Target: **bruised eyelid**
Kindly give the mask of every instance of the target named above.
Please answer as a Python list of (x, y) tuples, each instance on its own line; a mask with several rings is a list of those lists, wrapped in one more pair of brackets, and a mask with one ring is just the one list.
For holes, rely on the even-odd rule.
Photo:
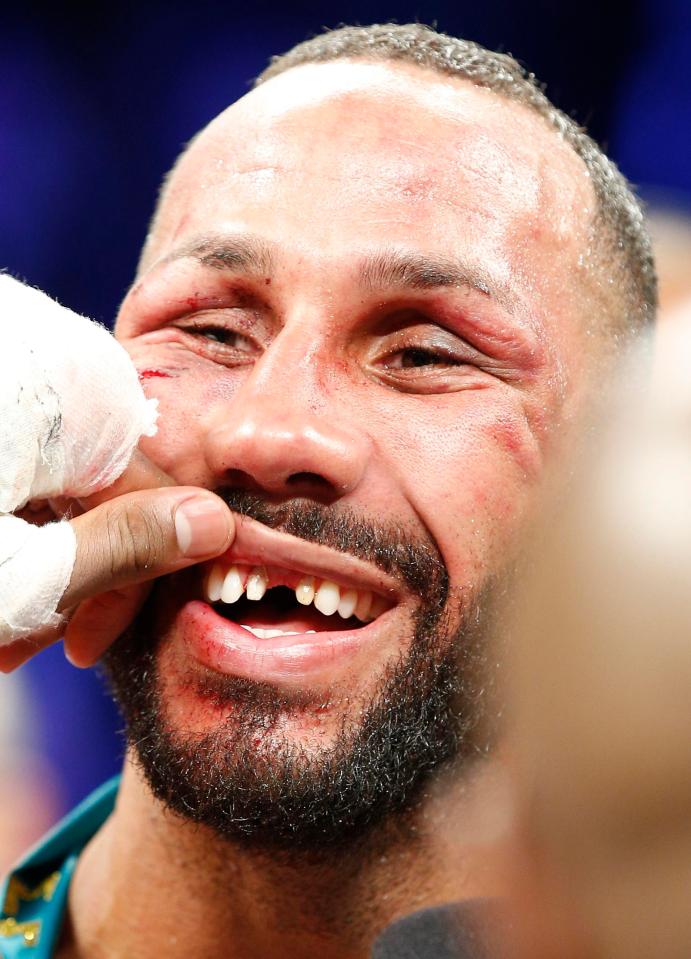
[(159, 295), (153, 290), (148, 302), (140, 302), (134, 305), (135, 314), (133, 319), (128, 319), (128, 323), (136, 324), (136, 333), (143, 334), (169, 326), (181, 325), (185, 323), (237, 328), (241, 332), (256, 332), (263, 336), (269, 336), (275, 324), (272, 311), (263, 303), (245, 291), (236, 289), (221, 291), (197, 291), (172, 296), (169, 291), (164, 291)]
[(151, 321), (155, 322), (155, 316), (199, 309), (238, 305), (270, 310), (269, 296), (272, 285), (263, 278), (255, 278), (251, 276), (229, 276), (208, 268), (203, 270), (186, 268), (180, 271), (179, 262), (166, 268), (154, 270), (137, 282), (128, 295), (128, 305)]
[(527, 315), (519, 308), (510, 310), (489, 296), (473, 289), (450, 287), (442, 290), (423, 292), (379, 304), (380, 322), (385, 324), (396, 320), (397, 315), (415, 314), (482, 348), (485, 343), (489, 349), (493, 344), (499, 349), (503, 345), (512, 350), (526, 350), (534, 352), (538, 350), (543, 338), (542, 325), (538, 319)]

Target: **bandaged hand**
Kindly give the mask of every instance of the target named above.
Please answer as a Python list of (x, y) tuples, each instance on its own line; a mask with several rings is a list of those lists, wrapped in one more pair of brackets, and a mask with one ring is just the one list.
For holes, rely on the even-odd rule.
[[(135, 449), (141, 436), (155, 432), (156, 406), (145, 397), (128, 355), (106, 329), (59, 306), (43, 294), (0, 274), (0, 670), (9, 671), (64, 633), (67, 653), (77, 665), (91, 665), (130, 622), (144, 600), (152, 579), (224, 552), (233, 540), (233, 517), (219, 498), (197, 487), (179, 487)], [(35, 512), (37, 501), (51, 503), (67, 516), (57, 522), (36, 523), (53, 516), (53, 511)]]

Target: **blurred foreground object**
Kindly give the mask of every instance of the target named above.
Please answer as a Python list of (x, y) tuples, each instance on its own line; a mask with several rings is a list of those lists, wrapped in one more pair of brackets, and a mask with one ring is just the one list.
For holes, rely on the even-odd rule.
[(661, 207), (650, 210), (648, 216), (648, 223), (652, 240), (659, 286), (660, 322), (666, 322), (667, 318), (685, 305), (691, 306), (691, 216), (681, 210)]
[(510, 712), (525, 866), (518, 882), (521, 911), (532, 916), (536, 927), (527, 931), (526, 955), (583, 959), (687, 959), (691, 954), (691, 312), (689, 308), (663, 328), (652, 386), (644, 386), (632, 363), (602, 444), (598, 441), (561, 517), (541, 537), (515, 613), (509, 678)]
[(55, 793), (53, 772), (33, 748), (33, 737), (29, 721), (30, 714), (22, 680), (18, 675), (3, 676), (0, 691), (0, 794), (3, 798), (0, 808), (0, 876), (4, 873), (21, 854), (40, 837), (53, 822), (59, 811), (59, 798)]

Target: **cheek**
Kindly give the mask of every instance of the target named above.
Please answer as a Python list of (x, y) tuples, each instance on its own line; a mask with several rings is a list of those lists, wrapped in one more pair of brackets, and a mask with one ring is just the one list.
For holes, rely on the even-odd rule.
[(158, 431), (155, 436), (141, 439), (140, 450), (181, 485), (192, 485), (212, 488), (217, 485), (218, 477), (214, 476), (207, 463), (205, 439), (209, 430), (209, 424), (219, 403), (225, 403), (236, 392), (238, 385), (237, 377), (196, 377), (183, 373), (169, 378), (156, 376), (142, 379), (142, 385), (147, 396), (157, 398), (159, 405)]
[(222, 406), (232, 399), (246, 374), (243, 370), (220, 371), (218, 366), (179, 346), (168, 342), (150, 342), (145, 339), (133, 338), (129, 340), (123, 337), (122, 341), (139, 373), (141, 383), (147, 397), (159, 399), (158, 433), (153, 437), (141, 439), (140, 449), (162, 469), (182, 485), (193, 485), (212, 488), (219, 482), (208, 467), (206, 455), (206, 439), (209, 429), (209, 424)]
[(509, 546), (524, 524), (541, 475), (542, 458), (539, 444), (520, 405), (478, 395), (467, 402), (462, 409), (436, 411), (424, 422), (407, 420), (405, 433), (401, 434), (399, 418), (399, 437), (396, 444), (397, 472), (406, 497), (436, 541), (455, 581), (473, 581), (505, 558)]
[(196, 417), (192, 411), (179, 411), (171, 412), (164, 400), (159, 399), (160, 414), (158, 424), (158, 431), (155, 436), (141, 439), (139, 446), (142, 452), (181, 485), (194, 485), (205, 486), (209, 485), (203, 461), (201, 437)]

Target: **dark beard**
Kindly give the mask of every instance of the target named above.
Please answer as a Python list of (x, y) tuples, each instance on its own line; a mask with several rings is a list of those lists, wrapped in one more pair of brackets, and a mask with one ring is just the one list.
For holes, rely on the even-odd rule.
[(372, 699), (345, 721), (331, 746), (315, 754), (271, 734), (282, 717), (308, 707), (299, 697), (283, 698), (276, 688), (234, 677), (213, 677), (201, 691), (219, 704), (232, 703), (232, 714), (211, 733), (186, 738), (166, 723), (157, 664), (152, 601), (105, 657), (106, 673), (126, 721), (128, 739), (154, 795), (177, 814), (213, 829), (218, 836), (255, 849), (312, 853), (357, 841), (394, 813), (409, 810), (418, 803), (433, 772), (453, 762), (479, 753), (477, 734), (481, 719), (484, 636), (477, 604), (461, 610), (461, 626), (449, 629), (448, 574), (433, 544), (412, 542), (398, 529), (371, 526), (343, 512), (298, 501), (277, 508), (242, 490), (221, 492), (233, 510), (288, 533), (356, 555), (397, 576), (421, 595), (408, 652), (387, 668)]

